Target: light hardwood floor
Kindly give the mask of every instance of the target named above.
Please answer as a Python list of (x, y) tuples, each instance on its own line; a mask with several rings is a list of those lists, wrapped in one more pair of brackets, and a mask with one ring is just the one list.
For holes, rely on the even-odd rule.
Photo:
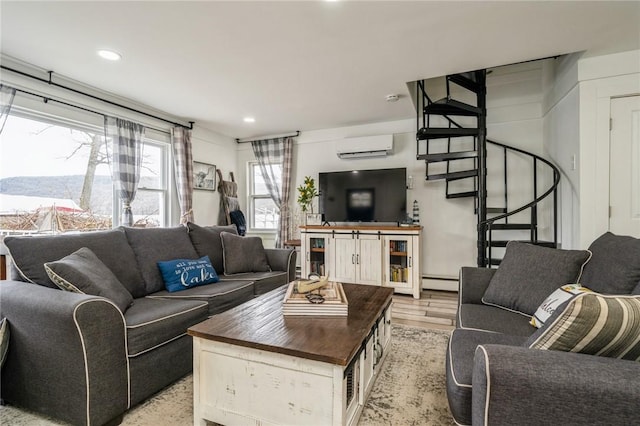
[(455, 317), (457, 309), (457, 300), (458, 296), (457, 292), (440, 291), (432, 290), (422, 290), (420, 299), (415, 299), (409, 295), (394, 294), (393, 298), (392, 319), (394, 323), (432, 329), (449, 330), (453, 330), (455, 325)]

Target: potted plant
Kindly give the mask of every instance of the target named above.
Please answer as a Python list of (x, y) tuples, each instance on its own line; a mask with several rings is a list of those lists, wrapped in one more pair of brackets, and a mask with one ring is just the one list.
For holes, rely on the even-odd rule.
[(299, 195), (297, 201), (305, 217), (306, 224), (320, 224), (320, 215), (313, 212), (313, 199), (319, 196), (319, 194), (315, 186), (315, 180), (309, 176), (304, 177), (304, 183), (297, 188)]

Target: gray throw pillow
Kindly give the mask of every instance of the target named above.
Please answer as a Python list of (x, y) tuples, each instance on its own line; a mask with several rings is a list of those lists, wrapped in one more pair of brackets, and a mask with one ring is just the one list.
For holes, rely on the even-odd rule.
[(143, 228), (123, 227), (125, 234), (134, 253), (140, 271), (145, 282), (146, 294), (149, 294), (165, 290), (164, 280), (157, 266), (157, 262), (175, 259), (195, 259), (199, 257), (188, 235), (186, 227), (182, 226), (164, 228)]
[(44, 263), (44, 267), (51, 280), (62, 290), (104, 297), (110, 300), (123, 312), (133, 303), (133, 297), (108, 267), (88, 248), (84, 247), (57, 261)]
[(10, 337), (10, 331), (8, 322), (6, 318), (2, 318), (0, 321), (0, 369), (3, 366), (7, 356)]
[(208, 256), (215, 270), (220, 273), (224, 270), (223, 259), (223, 254), (222, 243), (220, 235), (221, 232), (228, 232), (234, 234), (238, 234), (235, 225), (221, 226), (200, 226), (188, 221), (187, 225), (189, 237), (198, 254), (198, 257)]
[(234, 234), (226, 232), (220, 232), (223, 249), (224, 275), (249, 272), (264, 272), (271, 271), (263, 245), (262, 241), (260, 237), (244, 237)]
[(640, 239), (627, 236), (620, 236), (607, 232), (594, 241), (589, 248), (592, 253), (592, 258), (585, 267), (580, 283), (598, 293), (611, 294), (630, 294), (640, 283)]
[(12, 260), (12, 267), (16, 268), (22, 280), (53, 288), (58, 288), (50, 279), (44, 268), (45, 263), (58, 260), (70, 254), (83, 247), (89, 248), (113, 273), (134, 297), (141, 297), (146, 295), (144, 280), (137, 265), (135, 254), (128, 242), (125, 233), (120, 229), (105, 231), (96, 231), (53, 235), (31, 236), (6, 236), (4, 242), (10, 253)]
[(554, 291), (562, 285), (578, 282), (584, 265), (590, 259), (590, 252), (579, 250), (563, 250), (538, 246), (515, 241), (511, 241), (507, 245), (505, 255), (499, 267), (494, 274), (482, 299), (483, 303), (516, 312), (526, 316), (532, 316), (543, 301)]

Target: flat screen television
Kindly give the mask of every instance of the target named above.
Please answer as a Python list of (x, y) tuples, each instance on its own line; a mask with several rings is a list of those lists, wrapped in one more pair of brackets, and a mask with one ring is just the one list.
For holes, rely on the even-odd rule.
[(325, 222), (403, 222), (406, 217), (406, 168), (394, 168), (392, 169), (360, 170), (319, 173), (319, 182), (320, 198), (319, 207)]

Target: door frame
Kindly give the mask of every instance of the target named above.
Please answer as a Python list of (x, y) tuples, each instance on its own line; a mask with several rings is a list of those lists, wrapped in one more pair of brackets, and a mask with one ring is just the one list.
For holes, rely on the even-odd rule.
[[(640, 94), (634, 95), (623, 96), (611, 98), (611, 106), (613, 106), (614, 101), (623, 100), (629, 100), (625, 101), (625, 110), (623, 111), (626, 115), (629, 111), (626, 107), (634, 105), (640, 105)], [(609, 140), (609, 162), (611, 167), (611, 153), (613, 148), (611, 135), (613, 131), (614, 126), (616, 126), (616, 118), (611, 115), (612, 123), (612, 128), (609, 134), (610, 135)], [(609, 204), (610, 208), (613, 207), (611, 200), (612, 190), (612, 183), (614, 184), (617, 182), (612, 182), (611, 177), (611, 168), (610, 166), (609, 175), (610, 176), (609, 183)], [(609, 229), (611, 232), (611, 215), (611, 211), (609, 211), (608, 219), (609, 223)], [(637, 231), (634, 230), (632, 234), (628, 234), (635, 236)], [(633, 139), (633, 136), (630, 131), (630, 139)], [(620, 151), (616, 153), (619, 155), (624, 151)], [(612, 231), (613, 232), (626, 232), (624, 231)], [(640, 111), (635, 109), (632, 111)], [(619, 140), (624, 141), (624, 138)], [(628, 148), (631, 145), (627, 145)], [(613, 108), (610, 109), (613, 111)], [(633, 144), (633, 141), (630, 142)]]

